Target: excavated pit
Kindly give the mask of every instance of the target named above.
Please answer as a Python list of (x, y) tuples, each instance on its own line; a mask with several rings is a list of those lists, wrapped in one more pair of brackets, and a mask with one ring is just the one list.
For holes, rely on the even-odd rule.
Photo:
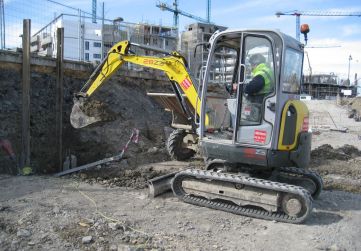
[[(143, 164), (168, 160), (168, 156), (164, 151), (165, 134), (164, 130), (169, 126), (171, 119), (171, 114), (164, 111), (162, 107), (146, 94), (148, 91), (161, 92), (168, 92), (171, 88), (168, 81), (164, 77), (150, 73), (145, 78), (135, 77), (128, 77), (126, 71), (113, 76), (91, 97), (90, 102), (85, 105), (86, 111), (91, 115), (96, 110), (109, 121), (78, 129), (73, 128), (70, 123), (70, 115), (73, 104), (73, 95), (81, 89), (91, 72), (84, 72), (66, 71), (64, 78), (63, 118), (63, 151), (64, 155), (69, 153), (76, 156), (78, 165), (89, 163), (111, 156), (119, 154), (129, 138), (134, 127), (140, 130), (140, 140), (137, 145), (131, 144), (125, 155), (126, 159), (120, 165), (127, 167), (132, 167)], [(56, 110), (55, 106), (56, 84), (56, 75), (52, 68), (44, 67), (40, 69), (33, 67), (31, 73), (30, 111), (31, 165), (35, 173), (53, 173), (59, 171), (56, 164)], [(20, 160), (21, 148), (21, 113), (22, 109), (21, 100), (21, 66), (14, 64), (1, 64), (0, 73), (2, 77), (0, 81), (0, 96), (2, 103), (0, 110), (0, 138), (8, 139), (14, 148), (16, 159)], [(4, 151), (0, 151), (0, 173), (8, 173), (8, 166), (15, 172), (16, 168)], [(148, 151), (154, 152), (148, 155)]]

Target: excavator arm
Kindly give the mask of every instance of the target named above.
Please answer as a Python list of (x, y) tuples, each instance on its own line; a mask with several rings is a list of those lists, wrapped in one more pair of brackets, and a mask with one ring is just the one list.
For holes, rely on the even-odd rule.
[[(84, 127), (100, 120), (94, 117), (91, 117), (85, 114), (82, 108), (86, 99), (92, 95), (97, 89), (103, 85), (108, 78), (109, 78), (126, 62), (163, 71), (172, 83), (174, 91), (175, 91), (180, 102), (184, 112), (187, 113), (186, 103), (183, 99), (183, 95), (180, 93), (179, 89), (185, 94), (189, 102), (198, 115), (200, 114), (200, 99), (197, 91), (188, 72), (186, 65), (186, 61), (178, 52), (167, 52), (162, 50), (131, 43), (128, 41), (121, 41), (114, 45), (109, 51), (107, 56), (97, 68), (90, 77), (79, 93), (75, 94), (74, 104), (71, 116), (71, 124), (76, 128)], [(149, 56), (140, 56), (133, 53), (130, 50), (133, 46), (160, 52), (167, 55), (163, 57)], [(190, 118), (190, 113), (186, 115)]]

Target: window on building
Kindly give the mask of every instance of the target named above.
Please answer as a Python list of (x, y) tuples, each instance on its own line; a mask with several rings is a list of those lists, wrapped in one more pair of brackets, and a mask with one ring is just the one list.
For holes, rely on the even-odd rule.
[(93, 45), (95, 47), (101, 47), (101, 43), (99, 42), (94, 42)]
[(85, 60), (88, 61), (89, 61), (89, 53), (85, 53)]
[(93, 54), (93, 58), (96, 59), (100, 59), (101, 58), (101, 54)]
[(85, 41), (85, 50), (89, 50), (89, 41)]

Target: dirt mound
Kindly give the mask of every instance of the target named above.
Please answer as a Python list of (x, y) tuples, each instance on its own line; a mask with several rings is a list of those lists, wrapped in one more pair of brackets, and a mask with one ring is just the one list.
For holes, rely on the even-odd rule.
[(361, 97), (358, 97), (354, 98), (353, 102), (352, 100), (351, 108), (357, 110), (359, 114), (360, 112), (361, 114)]
[[(173, 161), (167, 161), (161, 160), (160, 162), (134, 166), (124, 165), (124, 160), (119, 163), (112, 163), (107, 166), (82, 172), (83, 173), (73, 174), (73, 178), (83, 181), (90, 184), (94, 184), (97, 183), (109, 187), (126, 187), (138, 189), (148, 188), (147, 181), (153, 178), (178, 171), (190, 168), (200, 168), (204, 167), (204, 162), (203, 158), (198, 158), (196, 157), (187, 162)], [(158, 158), (153, 158), (158, 154), (151, 153), (153, 160)], [(150, 159), (150, 155), (147, 157), (143, 155), (140, 158)], [(130, 158), (125, 161), (130, 162)]]
[(319, 172), (324, 180), (325, 189), (335, 189), (353, 192), (361, 193), (361, 151), (355, 147), (351, 145), (345, 145), (338, 148), (334, 148), (330, 145), (326, 144), (314, 149), (311, 153), (311, 161), (310, 168)]
[[(137, 146), (131, 145), (126, 154), (129, 157), (127, 165), (134, 167), (141, 164), (150, 163), (167, 160), (169, 159), (167, 153), (161, 150), (165, 145), (166, 136), (164, 133), (164, 127), (169, 126), (172, 114), (164, 112), (164, 108), (157, 104), (152, 98), (147, 96), (146, 84), (142, 82), (135, 84), (133, 79), (119, 78), (112, 78), (89, 99), (84, 103), (84, 107), (86, 114), (95, 117), (100, 115), (111, 121), (96, 123), (86, 127), (78, 129), (73, 129), (68, 122), (64, 134), (64, 143), (72, 154), (76, 155), (79, 165), (93, 162), (116, 154), (122, 149), (128, 140), (133, 129), (136, 128), (140, 130), (139, 143)], [(158, 149), (157, 153), (152, 156), (147, 152), (154, 147)], [(65, 111), (69, 113), (63, 117), (67, 120), (70, 116), (71, 107)], [(73, 101), (71, 104), (66, 104), (73, 106)]]
[(361, 156), (361, 151), (360, 151), (355, 147), (351, 145), (345, 145), (341, 147), (335, 149), (329, 144), (325, 144), (311, 151), (311, 159), (320, 161), (327, 160), (349, 160), (349, 159)]
[(354, 118), (356, 122), (361, 120), (361, 97), (355, 97), (350, 103), (351, 106), (350, 107), (349, 118)]
[(135, 169), (117, 170), (117, 166), (112, 166), (105, 171), (103, 170), (96, 171), (79, 174), (77, 177), (90, 184), (98, 183), (104, 185), (109, 186), (130, 187), (138, 189), (146, 188), (148, 180), (161, 175), (165, 174), (165, 172), (155, 170), (151, 167), (140, 169), (139, 168)]

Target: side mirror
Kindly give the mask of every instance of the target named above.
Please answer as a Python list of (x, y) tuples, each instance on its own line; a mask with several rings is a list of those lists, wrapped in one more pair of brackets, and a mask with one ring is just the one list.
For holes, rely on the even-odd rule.
[(305, 45), (307, 45), (307, 39), (308, 41), (307, 34), (309, 31), (310, 33), (310, 29), (308, 24), (302, 24), (300, 27), (300, 32), (304, 35)]

